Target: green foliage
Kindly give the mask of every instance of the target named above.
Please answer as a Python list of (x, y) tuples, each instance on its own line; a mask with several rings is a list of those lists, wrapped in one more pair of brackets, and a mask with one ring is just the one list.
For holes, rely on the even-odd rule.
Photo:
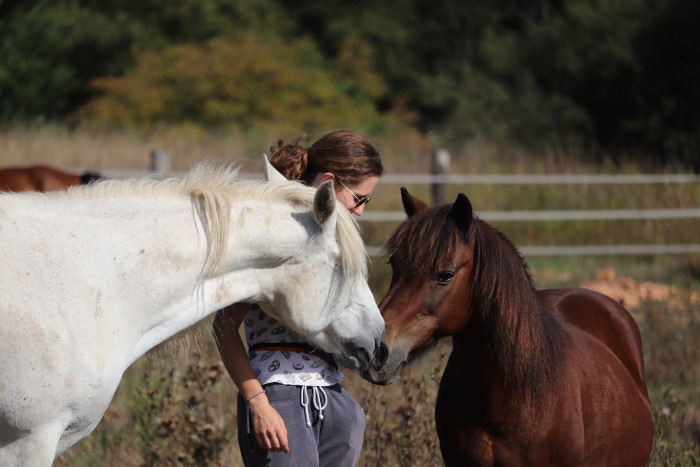
[(629, 138), (637, 140), (641, 146), (652, 148), (658, 152), (678, 156), (680, 160), (700, 171), (700, 92), (696, 83), (700, 82), (700, 51), (695, 44), (700, 43), (700, 32), (694, 19), (700, 15), (700, 3), (693, 0), (676, 0), (668, 2), (658, 15), (649, 21), (636, 39), (634, 47), (643, 79), (635, 84), (636, 110), (633, 116), (623, 122), (621, 132)]
[(38, 0), (28, 0), (21, 2), (0, 3), (0, 122), (63, 118), (94, 96), (89, 84), (96, 77), (120, 75), (135, 64), (131, 50), (159, 50), (176, 43), (200, 43), (230, 31), (242, 28), (272, 29), (276, 34), (286, 30), (285, 20), (275, 13), (270, 0), (190, 0), (175, 2), (160, 0), (104, 0), (76, 0), (69, 2), (49, 2)]
[[(700, 13), (700, 3), (695, 0), (496, 0), (489, 2), (474, 0), (317, 1), (309, 0), (73, 0), (69, 3), (28, 0), (0, 2), (0, 123), (63, 119), (96, 97), (115, 93), (118, 78), (123, 103), (110, 105), (111, 116), (98, 119), (106, 122), (185, 121), (203, 125), (235, 124), (248, 131), (262, 121), (268, 126), (284, 119), (287, 126), (297, 125), (299, 113), (315, 113), (300, 117), (305, 129), (317, 126), (319, 121), (347, 127), (363, 120), (367, 127), (379, 128), (378, 117), (413, 125), (446, 144), (481, 138), (519, 144), (529, 149), (586, 144), (593, 155), (631, 153), (659, 162), (670, 156), (700, 171), (700, 95), (695, 84), (700, 78), (700, 30), (693, 21)], [(189, 102), (193, 95), (207, 103), (164, 104), (164, 96), (147, 97), (144, 57), (205, 54), (232, 37), (286, 50), (296, 61), (296, 68), (311, 67), (307, 70), (291, 72), (289, 59), (266, 49), (255, 69), (270, 69), (273, 58), (287, 77), (284, 85), (239, 84), (240, 89), (257, 90), (235, 104), (236, 93), (198, 78), (195, 92), (179, 96)], [(135, 102), (123, 96), (128, 93), (150, 100), (150, 110), (127, 108)], [(274, 112), (268, 102), (254, 104), (255, 99), (270, 100), (267, 91), (274, 91), (279, 102)], [(311, 81), (306, 86), (289, 84), (291, 74)], [(252, 110), (252, 121), (239, 123), (244, 110)], [(236, 79), (252, 81), (260, 77), (255, 71)], [(149, 80), (158, 82), (157, 72), (169, 73), (152, 67)], [(278, 110), (302, 104), (307, 107), (296, 112)], [(303, 48), (309, 49), (311, 64), (303, 60)], [(200, 52), (184, 52), (189, 46)]]
[[(697, 167), (700, 162), (690, 154), (698, 154), (700, 115), (697, 110), (700, 96), (693, 85), (700, 76), (700, 53), (688, 44), (700, 39), (697, 29), (689, 19), (700, 12), (700, 4), (691, 0), (630, 0), (615, 2), (600, 0), (564, 3), (559, 12), (546, 22), (528, 21), (520, 37), (521, 43), (519, 53), (523, 60), (523, 67), (510, 67), (511, 71), (522, 69), (531, 72), (544, 96), (562, 96), (567, 104), (563, 109), (574, 113), (574, 120), (562, 119), (563, 127), (550, 129), (572, 132), (592, 144), (615, 150), (638, 151), (675, 157)], [(546, 100), (535, 108), (547, 110)]]
[(622, 137), (619, 132), (621, 119), (631, 116), (634, 111), (634, 96), (631, 85), (641, 78), (633, 48), (633, 42), (645, 24), (649, 11), (653, 11), (655, 2), (644, 0), (631, 0), (624, 2), (593, 1), (594, 8), (589, 2), (570, 2), (561, 14), (553, 18), (546, 24), (532, 24), (528, 29), (529, 44), (525, 51), (528, 55), (529, 64), (542, 88), (567, 97), (587, 115), (594, 131), (583, 135), (590, 140), (598, 140), (603, 143), (617, 142), (616, 138)]
[[(16, 9), (7, 17), (0, 19), (0, 121), (8, 121), (41, 118), (51, 119), (64, 115), (71, 107), (73, 103), (84, 98), (86, 80), (93, 76), (112, 73), (122, 69), (129, 63), (125, 54), (115, 53), (128, 42), (121, 22), (105, 15), (79, 6), (75, 3), (59, 3)], [(106, 53), (112, 53), (113, 59), (110, 63), (97, 58)]]
[(239, 34), (212, 40), (200, 46), (191, 44), (174, 46), (161, 52), (143, 51), (136, 53), (137, 65), (123, 76), (97, 79), (92, 85), (103, 94), (89, 103), (76, 114), (79, 121), (99, 126), (138, 126), (159, 123), (194, 122), (214, 127), (229, 126), (252, 128), (263, 125), (294, 122), (295, 126), (309, 131), (320, 128), (348, 126), (367, 128), (380, 123), (372, 100), (383, 91), (382, 79), (371, 71), (367, 48), (360, 42), (349, 43), (346, 48), (348, 56), (363, 56), (366, 67), (355, 67), (351, 74), (341, 65), (339, 69), (326, 62), (309, 39), (301, 39), (286, 43), (276, 37), (265, 40), (254, 34)]
[(298, 0), (278, 2), (294, 19), (299, 34), (311, 33), (327, 56), (336, 57), (342, 38), (352, 34), (367, 38), (375, 49), (378, 69), (390, 89), (379, 108), (387, 108), (400, 101), (419, 114), (419, 129), (436, 133), (445, 142), (459, 142), (477, 137), (516, 142), (529, 146), (586, 144), (615, 151), (636, 151), (659, 156), (677, 156), (687, 164), (700, 166), (697, 147), (700, 141), (697, 82), (700, 59), (697, 46), (699, 29), (693, 26), (700, 4), (693, 0), (560, 1), (500, 0), (489, 2), (470, 0), (427, 0), (349, 3), (336, 0), (317, 2)]

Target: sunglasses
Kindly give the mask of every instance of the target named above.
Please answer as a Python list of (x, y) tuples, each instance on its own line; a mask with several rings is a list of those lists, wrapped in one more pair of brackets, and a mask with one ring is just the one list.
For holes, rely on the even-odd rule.
[(346, 190), (352, 194), (356, 201), (356, 203), (352, 210), (356, 209), (362, 205), (367, 203), (373, 198), (370, 196), (358, 197), (355, 193), (346, 186), (343, 182), (336, 178), (336, 181), (342, 185)]

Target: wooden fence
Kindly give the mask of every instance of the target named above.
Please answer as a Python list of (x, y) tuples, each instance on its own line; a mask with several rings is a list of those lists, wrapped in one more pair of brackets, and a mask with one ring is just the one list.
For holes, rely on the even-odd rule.
[[(485, 185), (502, 184), (537, 185), (556, 184), (603, 184), (700, 183), (700, 175), (682, 174), (585, 175), (557, 174), (548, 175), (528, 174), (497, 175), (491, 174), (454, 174), (446, 175), (424, 174), (392, 174), (382, 177), (381, 183), (404, 184), (458, 184), (462, 185), (477, 184)], [(478, 212), (479, 218), (486, 221), (533, 221), (632, 220), (700, 218), (700, 208), (685, 209), (550, 210), (484, 211)], [(521, 246), (517, 247), (524, 256), (557, 256), (685, 254), (700, 253), (700, 243), (679, 244), (595, 245)], [(400, 222), (406, 218), (404, 211), (366, 211), (359, 220), (363, 222)], [(368, 246), (369, 255), (375, 256), (379, 255), (380, 247)], [(431, 190), (435, 198), (436, 189)]]
[[(446, 151), (439, 149), (433, 153), (430, 174), (385, 174), (381, 180), (381, 184), (423, 184), (431, 186), (432, 204), (444, 202), (445, 188), (448, 184), (472, 185), (515, 184), (525, 185), (570, 184), (647, 184), (700, 183), (700, 175), (686, 174), (636, 174), (614, 175), (532, 174), (449, 174), (450, 155)], [(538, 221), (557, 220), (561, 221), (667, 219), (700, 218), (700, 209), (603, 210), (481, 211), (478, 216), (485, 221)], [(679, 244), (598, 245), (520, 246), (519, 249), (524, 256), (554, 256), (687, 254), (700, 253), (700, 243)], [(126, 170), (102, 170), (103, 174), (109, 178), (141, 177), (149, 174), (161, 177), (170, 176), (181, 177), (185, 173), (169, 171), (169, 156), (161, 151), (152, 151), (150, 155), (150, 172)], [(367, 210), (358, 220), (362, 222), (402, 222), (405, 218), (404, 211), (379, 211)], [(255, 172), (240, 172), (240, 177), (244, 179), (259, 179), (263, 174)], [(370, 256), (379, 256), (380, 246), (367, 246)]]

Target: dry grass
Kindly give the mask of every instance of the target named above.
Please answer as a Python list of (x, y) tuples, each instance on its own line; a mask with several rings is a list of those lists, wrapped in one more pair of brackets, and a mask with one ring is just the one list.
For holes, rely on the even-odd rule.
[[(101, 423), (91, 436), (72, 448), (56, 461), (56, 466), (109, 465), (131, 466), (154, 465), (162, 466), (181, 465), (242, 466), (236, 439), (236, 390), (223, 368), (211, 339), (208, 321), (170, 342), (178, 352), (166, 352), (159, 348), (141, 359), (126, 372), (116, 396)], [(650, 466), (695, 465), (700, 457), (700, 375), (697, 364), (700, 354), (696, 341), (700, 328), (700, 309), (697, 305), (673, 301), (641, 301), (635, 312), (643, 334), (648, 386), (656, 418), (656, 438)], [(394, 384), (384, 387), (373, 386), (352, 372), (346, 373), (345, 387), (364, 409), (367, 421), (361, 466), (433, 466), (441, 463), (433, 416), (434, 404), (441, 374), (451, 347), (449, 339), (445, 339), (420, 361), (408, 367)]]
[[(177, 346), (183, 345), (184, 339), (196, 339), (201, 342), (195, 348), (185, 345), (175, 356), (159, 348), (141, 359), (127, 371), (112, 403), (100, 424), (91, 436), (66, 452), (56, 461), (55, 466), (121, 465), (126, 466), (158, 465), (162, 466), (181, 465), (242, 466), (236, 438), (236, 389), (223, 368), (212, 340), (208, 335), (209, 324), (205, 323), (172, 341)], [(352, 372), (348, 372), (343, 386), (362, 406), (368, 420), (361, 466), (392, 465), (433, 466), (440, 457), (432, 413), (440, 376), (450, 344), (445, 339), (431, 355), (411, 367), (392, 386), (380, 387), (371, 385)]]
[(13, 128), (0, 133), (0, 162), (2, 166), (29, 165), (43, 163), (63, 168), (108, 169), (136, 170), (145, 171), (149, 169), (149, 155), (152, 150), (162, 150), (169, 154), (173, 171), (186, 171), (197, 161), (206, 160), (227, 161), (250, 160), (255, 164), (260, 164), (261, 154), (266, 151), (278, 135), (246, 135), (208, 132), (195, 127), (163, 128), (147, 134), (134, 132), (74, 130), (70, 131), (60, 127), (48, 126), (37, 128)]

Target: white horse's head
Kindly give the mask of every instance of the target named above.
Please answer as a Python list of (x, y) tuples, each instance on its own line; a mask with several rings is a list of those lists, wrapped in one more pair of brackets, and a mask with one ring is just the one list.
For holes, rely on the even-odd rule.
[[(348, 210), (337, 202), (332, 181), (327, 181), (314, 191), (304, 186), (303, 191), (313, 196), (313, 209), (291, 214), (293, 222), (299, 225), (304, 233), (304, 240), (295, 244), (294, 251), (276, 252), (286, 256), (275, 269), (274, 284), (269, 284), (267, 290), (272, 291), (260, 305), (266, 312), (284, 321), (295, 330), (313, 340), (324, 350), (332, 354), (340, 365), (353, 369), (365, 369), (378, 347), (384, 332), (384, 323), (374, 298), (367, 283), (366, 252), (355, 221)], [(287, 181), (264, 157), (265, 176), (271, 185), (299, 184)]]

